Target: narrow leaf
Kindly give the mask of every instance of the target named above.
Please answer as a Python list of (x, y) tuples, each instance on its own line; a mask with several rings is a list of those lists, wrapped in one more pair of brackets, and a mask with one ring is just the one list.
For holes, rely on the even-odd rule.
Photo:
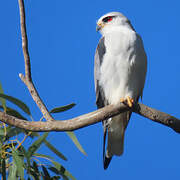
[(14, 97), (10, 96), (0, 93), (0, 98), (2, 98), (7, 100), (16, 105), (20, 108), (26, 113), (29, 115), (31, 115), (30, 111), (28, 107), (25, 103), (18, 99)]
[(88, 155), (86, 153), (79, 142), (74, 132), (70, 131), (65, 132), (67, 133), (67, 134), (71, 139), (79, 150), (85, 155)]
[(62, 176), (64, 180), (69, 180), (67, 176), (64, 175), (64, 171), (63, 173), (61, 172), (56, 168), (51, 166), (52, 167), (47, 168), (50, 170), (55, 173), (55, 174), (60, 175)]
[(28, 166), (27, 170), (28, 168), (28, 173), (32, 178), (34, 180), (40, 180), (41, 179), (40, 176), (41, 176), (39, 172), (36, 172), (36, 171), (33, 166)]
[(18, 150), (19, 150), (19, 151), (23, 156), (23, 157), (27, 158), (27, 152), (23, 145), (22, 144)]
[(29, 148), (28, 151), (28, 156), (31, 157), (39, 148), (45, 139), (46, 139), (48, 135), (47, 131), (46, 133), (42, 133), (44, 134), (42, 135), (34, 142), (32, 144)]
[(44, 158), (49, 160), (53, 160), (54, 158), (48, 155), (36, 153), (32, 154), (37, 157)]
[(53, 166), (49, 167), (49, 171), (50, 170), (55, 173), (55, 174), (60, 175), (63, 177), (63, 180), (69, 180), (69, 178), (64, 174), (66, 170), (65, 169), (62, 165), (60, 168), (60, 170), (55, 167), (51, 167)]
[[(27, 120), (26, 118), (21, 115), (18, 111), (13, 109), (9, 107), (6, 107), (6, 113), (9, 115), (16, 117), (20, 119)], [(4, 106), (0, 106), (0, 109), (4, 108), (2, 107)]]
[(5, 132), (4, 127), (1, 127), (0, 130), (0, 136), (4, 136), (3, 137), (5, 136)]
[(6, 163), (4, 157), (2, 160), (1, 158), (1, 162), (2, 172), (2, 176), (3, 180), (6, 180)]
[(76, 105), (75, 103), (73, 103), (63, 106), (55, 108), (50, 111), (50, 113), (57, 113), (69, 110), (70, 109)]
[(72, 180), (76, 180), (75, 177), (73, 177), (71, 173), (68, 171), (60, 164), (58, 162), (52, 161), (53, 164), (58, 171), (61, 175), (64, 175), (72, 179)]
[(42, 169), (45, 177), (47, 180), (50, 179), (50, 176), (45, 166), (42, 165)]
[(60, 174), (58, 169), (54, 167), (50, 166), (49, 169), (53, 172), (58, 175)]
[(68, 159), (60, 152), (50, 143), (46, 140), (44, 140), (44, 142), (49, 149), (62, 159), (66, 161)]
[(35, 171), (38, 171), (38, 166), (36, 162), (34, 160), (33, 162), (33, 166)]
[(39, 133), (35, 132), (31, 132), (31, 135), (30, 133), (29, 137), (34, 138), (35, 137), (39, 137), (40, 136)]
[(34, 161), (33, 162), (33, 168), (36, 174), (39, 175), (40, 175), (37, 163)]
[(12, 166), (9, 167), (9, 171), (8, 180), (13, 180), (17, 179), (16, 176), (17, 167), (15, 163), (12, 162)]
[(12, 126), (11, 130), (8, 130), (6, 136), (6, 140), (12, 137), (16, 136), (21, 133), (24, 133), (24, 130), (19, 128), (13, 128)]
[[(2, 98), (0, 98), (1, 103), (4, 110), (6, 113), (6, 100)], [(0, 83), (0, 93), (3, 94), (4, 94), (4, 93), (1, 82)]]
[(55, 176), (51, 177), (51, 180), (59, 180), (60, 178), (60, 176)]
[(12, 148), (12, 154), (15, 165), (16, 163), (17, 169), (18, 174), (22, 180), (23, 178), (24, 180), (24, 165), (23, 167), (24, 163), (22, 157), (20, 156), (19, 155), (18, 151), (16, 149)]
[(16, 128), (10, 127), (12, 126), (7, 126), (6, 129), (6, 131), (4, 127), (0, 128), (0, 137), (5, 137), (5, 140), (3, 141), (6, 141), (10, 138), (18, 135), (19, 134), (24, 132), (24, 130), (22, 129)]

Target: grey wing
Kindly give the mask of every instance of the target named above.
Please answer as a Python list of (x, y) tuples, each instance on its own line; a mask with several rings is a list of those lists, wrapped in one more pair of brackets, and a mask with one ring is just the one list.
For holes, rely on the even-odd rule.
[[(98, 45), (96, 49), (95, 57), (94, 68), (94, 79), (95, 83), (96, 97), (96, 103), (98, 108), (101, 108), (107, 105), (108, 105), (108, 101), (106, 99), (104, 94), (103, 87), (102, 88), (99, 82), (101, 74), (100, 73), (100, 68), (103, 61), (103, 58), (106, 51), (104, 43), (104, 38), (105, 37), (101, 38)], [(105, 148), (106, 140), (107, 128), (108, 120), (105, 120), (101, 123), (103, 123), (104, 131), (103, 148), (103, 161), (104, 163), (106, 158), (105, 155)], [(109, 163), (111, 159), (110, 157), (110, 160), (107, 162)]]
[(105, 98), (103, 89), (100, 85), (99, 82), (101, 74), (100, 73), (100, 69), (103, 59), (103, 57), (106, 51), (104, 43), (104, 38), (103, 36), (100, 40), (98, 45), (96, 49), (94, 65), (94, 80), (95, 84), (96, 98), (96, 103), (98, 108), (101, 108), (105, 106), (106, 104), (107, 106), (107, 102)]

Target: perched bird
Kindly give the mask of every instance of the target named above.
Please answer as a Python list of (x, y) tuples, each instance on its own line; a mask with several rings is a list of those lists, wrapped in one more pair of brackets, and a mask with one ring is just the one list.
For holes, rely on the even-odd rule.
[[(138, 35), (128, 19), (122, 14), (118, 12), (111, 12), (101, 17), (97, 22), (96, 30), (101, 32), (102, 36), (97, 47), (95, 55), (94, 78), (95, 76), (96, 103), (98, 108), (101, 108), (107, 105), (120, 103), (121, 102), (126, 103), (130, 107), (139, 100), (139, 97), (142, 97), (146, 74), (147, 68), (147, 59), (142, 40), (140, 36)], [(131, 110), (120, 114), (112, 118), (103, 121), (104, 133), (104, 142), (103, 153), (104, 169), (107, 168), (113, 156), (114, 155), (118, 156), (122, 155), (124, 147), (124, 136), (125, 130), (127, 126), (131, 115)], [(106, 153), (105, 151), (106, 133), (108, 134)]]

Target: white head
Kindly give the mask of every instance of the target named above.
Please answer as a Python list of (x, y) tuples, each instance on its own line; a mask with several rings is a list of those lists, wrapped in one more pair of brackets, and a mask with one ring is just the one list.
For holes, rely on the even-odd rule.
[(134, 29), (131, 24), (129, 20), (122, 14), (119, 12), (111, 12), (109, 13), (108, 13), (104, 15), (100, 18), (99, 19), (97, 22), (96, 31), (99, 31), (100, 29), (101, 33), (102, 33), (107, 30), (114, 29), (114, 27), (118, 27), (123, 26), (131, 29), (134, 30)]

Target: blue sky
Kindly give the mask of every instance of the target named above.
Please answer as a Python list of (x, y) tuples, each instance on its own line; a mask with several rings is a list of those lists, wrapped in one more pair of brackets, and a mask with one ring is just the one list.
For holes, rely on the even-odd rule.
[[(117, 0), (101, 0), (97, 1), (93, 0), (89, 1), (78, 0), (74, 1), (62, 1), (56, 0), (46, 1), (40, 0), (36, 1), (30, 0), (25, 0), (27, 23), (27, 29), (29, 41), (29, 49), (31, 60), (33, 80), (42, 98), (49, 109), (74, 102), (78, 105), (68, 112), (53, 116), (57, 119), (67, 119), (96, 110), (93, 74), (94, 53), (100, 36), (95, 30), (96, 22), (101, 15), (111, 11), (119, 11), (128, 17), (136, 30), (142, 37), (148, 58), (148, 72), (144, 92), (143, 103), (150, 106), (180, 118), (180, 108), (179, 104), (180, 98), (180, 73), (179, 69), (180, 63), (179, 47), (180, 37), (180, 13), (179, 8), (180, 4), (178, 0), (174, 0), (170, 1), (166, 0), (153, 0), (149, 1), (139, 0), (134, 1), (130, 0), (123, 1)], [(125, 154), (121, 157), (114, 157), (107, 171), (103, 171), (102, 160), (102, 147), (103, 133), (101, 123), (76, 131), (76, 135), (89, 156), (86, 157), (79, 152), (64, 132), (53, 133), (47, 138), (62, 152), (68, 157), (68, 162), (59, 161), (79, 180), (110, 179), (122, 179), (126, 180), (137, 179), (144, 179), (148, 180), (155, 179), (179, 179), (180, 159), (180, 136), (168, 128), (153, 122), (138, 115), (133, 114), (127, 129), (125, 140)], [(24, 72), (24, 64), (21, 46), (21, 37), (20, 33), (18, 1), (5, 0), (0, 2), (0, 15), (1, 19), (0, 38), (0, 56), (1, 64), (0, 79), (4, 87), (5, 93), (16, 97), (22, 100), (30, 106), (33, 117), (37, 120), (41, 119), (41, 114), (31, 98), (27, 89), (17, 75)], [(44, 150), (46, 154), (50, 153), (45, 147)]]

